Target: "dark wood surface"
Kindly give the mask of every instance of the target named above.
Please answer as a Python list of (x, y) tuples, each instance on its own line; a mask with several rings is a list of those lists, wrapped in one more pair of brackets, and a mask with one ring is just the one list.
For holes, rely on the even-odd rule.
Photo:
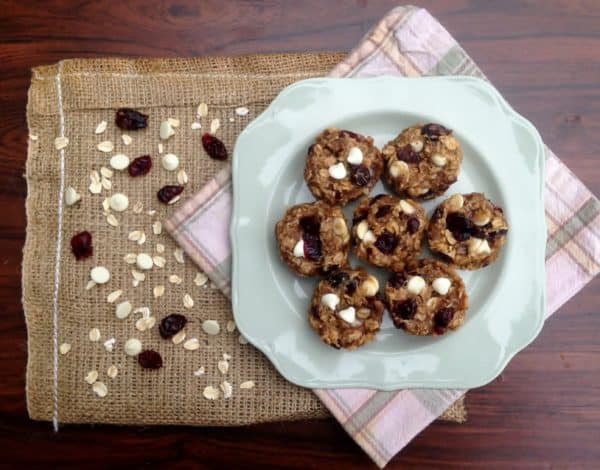
[[(39, 467), (105, 467), (161, 465), (231, 468), (255, 467), (286, 468), (375, 468), (333, 419), (224, 429), (211, 428), (66, 426), (55, 436), (49, 424), (29, 421), (25, 409), (24, 374), (26, 359), (26, 332), (20, 300), (20, 263), (25, 231), (24, 202), (26, 187), (23, 176), (26, 153), (25, 103), (31, 67), (72, 57), (125, 56), (184, 56), (285, 51), (348, 50), (396, 2), (379, 0), (333, 1), (152, 1), (4, 1), (0, 4), (0, 316), (0, 466)], [(468, 395), (469, 422), (463, 425), (435, 423), (419, 435), (390, 463), (389, 468), (438, 468), (442, 466), (461, 468), (600, 468), (600, 283), (597, 278), (550, 320), (537, 340), (514, 359), (497, 381)], [(517, 110), (532, 120), (550, 146), (597, 195), (600, 191), (600, 2), (594, 0), (508, 1), (453, 1), (421, 1), (450, 30)]]

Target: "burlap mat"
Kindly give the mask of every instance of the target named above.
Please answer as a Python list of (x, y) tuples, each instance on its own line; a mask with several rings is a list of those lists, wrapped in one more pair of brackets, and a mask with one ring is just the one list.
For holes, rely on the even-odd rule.
[[(269, 421), (326, 417), (327, 412), (312, 391), (294, 386), (281, 378), (263, 355), (248, 345), (239, 345), (237, 333), (223, 333), (209, 338), (200, 328), (201, 320), (217, 319), (223, 328), (232, 315), (228, 301), (215, 289), (198, 287), (192, 282), (197, 270), (190, 261), (179, 265), (172, 255), (177, 245), (165, 234), (153, 235), (151, 223), (164, 219), (173, 208), (158, 204), (155, 194), (162, 185), (175, 182), (175, 175), (165, 171), (154, 157), (155, 168), (146, 176), (132, 180), (125, 172), (112, 176), (112, 190), (94, 196), (88, 192), (90, 172), (108, 164), (109, 156), (122, 152), (133, 158), (147, 153), (157, 157), (159, 123), (169, 117), (182, 120), (176, 135), (166, 143), (164, 151), (177, 154), (190, 179), (183, 196), (193, 194), (224, 165), (208, 158), (200, 147), (200, 131), (191, 129), (199, 102), (209, 104), (209, 116), (200, 120), (204, 129), (209, 127), (211, 118), (219, 118), (222, 126), (216, 133), (231, 150), (237, 135), (286, 85), (298, 80), (326, 74), (344, 55), (327, 53), (151, 60), (102, 59), (96, 60), (73, 60), (34, 69), (27, 110), (30, 136), (27, 165), (28, 196), (26, 205), (28, 220), (23, 267), (23, 300), (28, 332), (27, 399), (29, 413), (32, 419), (77, 423), (237, 425)], [(128, 300), (136, 307), (148, 306), (159, 321), (165, 314), (184, 310), (191, 321), (186, 329), (188, 338), (199, 337), (202, 346), (194, 352), (159, 338), (157, 327), (140, 333), (134, 326), (139, 313), (118, 321), (106, 296), (118, 288), (125, 292), (117, 302)], [(84, 198), (77, 206), (62, 208), (62, 240), (56, 306), (54, 310), (55, 277), (59, 214), (58, 194), (61, 181), (60, 157), (53, 140), (60, 134), (61, 119), (70, 142), (64, 153), (63, 187), (74, 186)], [(163, 269), (154, 268), (137, 289), (132, 286), (131, 266), (122, 261), (125, 254), (143, 252), (155, 254), (156, 243), (164, 244), (167, 263)], [(121, 141), (121, 132), (114, 124), (114, 109), (124, 106), (136, 107), (151, 116), (148, 130), (127, 132), (134, 140), (128, 147)], [(148, 347), (161, 352), (165, 366), (158, 371), (145, 371), (122, 352), (125, 340), (136, 336)], [(121, 226), (112, 228), (106, 221), (101, 205), (104, 198), (116, 191), (129, 195), (131, 209), (117, 216)], [(93, 233), (94, 257), (77, 263), (70, 251), (70, 237), (83, 229)], [(201, 393), (206, 385), (218, 386), (225, 379), (235, 387), (232, 398), (207, 401)], [(110, 283), (85, 290), (91, 267), (104, 264), (111, 272)], [(98, 398), (84, 379), (90, 370), (96, 370), (108, 389), (107, 397)], [(461, 399), (446, 412), (444, 419), (464, 422), (465, 410)], [(224, 352), (232, 356), (229, 372), (223, 377), (216, 367)], [(127, 238), (129, 231), (144, 230), (148, 240), (140, 247)], [(113, 153), (100, 153), (95, 146), (105, 139), (116, 144)], [(68, 354), (55, 356), (54, 338), (58, 346), (65, 341), (73, 346)], [(165, 295), (154, 300), (151, 288), (160, 284), (167, 286)], [(188, 292), (196, 302), (191, 310), (183, 309), (182, 298)], [(101, 330), (101, 341), (91, 342), (87, 334), (92, 327)], [(249, 116), (243, 119), (233, 113), (235, 106), (248, 106)], [(109, 128), (101, 135), (93, 134), (97, 124), (106, 119)], [(108, 352), (102, 343), (110, 337), (117, 338), (113, 352)], [(250, 390), (239, 390), (239, 383), (252, 379), (257, 386)], [(120, 371), (115, 378), (107, 378), (107, 368), (114, 363)], [(183, 278), (181, 285), (170, 284), (166, 278), (173, 273)], [(141, 214), (134, 213), (131, 208), (138, 200), (145, 208)], [(207, 372), (199, 378), (192, 373), (203, 365)], [(154, 208), (155, 216), (145, 213)]]

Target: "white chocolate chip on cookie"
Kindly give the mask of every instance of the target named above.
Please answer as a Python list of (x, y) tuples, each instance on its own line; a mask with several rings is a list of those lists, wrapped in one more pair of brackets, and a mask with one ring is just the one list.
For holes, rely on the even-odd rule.
[(432, 288), (439, 294), (442, 295), (446, 295), (450, 289), (451, 283), (450, 279), (444, 277), (440, 277), (435, 279), (432, 284)]
[(328, 294), (323, 295), (321, 299), (321, 303), (322, 305), (327, 307), (332, 310), (335, 310), (340, 301), (340, 299), (336, 294), (332, 293), (328, 293)]
[(415, 295), (419, 295), (425, 286), (425, 280), (420, 276), (412, 276), (408, 281), (407, 285), (407, 289), (410, 293)]
[(293, 255), (296, 257), (304, 257), (304, 242), (301, 238), (296, 244), (294, 247), (293, 251)]
[(363, 154), (359, 147), (353, 147), (349, 150), (347, 158), (348, 163), (355, 165), (360, 165), (363, 161)]
[(347, 171), (344, 164), (341, 162), (338, 163), (329, 167), (328, 172), (331, 177), (335, 179), (340, 180), (346, 177), (347, 175)]
[(356, 319), (356, 312), (354, 307), (351, 306), (347, 308), (339, 311), (338, 315), (341, 319), (350, 324), (354, 323)]

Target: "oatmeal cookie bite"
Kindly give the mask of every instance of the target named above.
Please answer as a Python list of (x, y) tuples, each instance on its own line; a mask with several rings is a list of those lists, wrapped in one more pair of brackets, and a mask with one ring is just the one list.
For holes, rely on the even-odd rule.
[(484, 267), (496, 260), (504, 243), (508, 229), (508, 224), (504, 216), (502, 209), (486, 199), (483, 193), (456, 194), (442, 202), (433, 212), (427, 231), (427, 237), (430, 249), (458, 268), (472, 270)]
[(374, 146), (372, 137), (366, 137), (347, 130), (339, 130), (335, 128), (329, 128), (322, 132), (316, 139), (314, 144), (310, 146), (304, 174), (305, 181), (314, 196), (329, 203), (343, 206), (352, 200), (369, 193), (372, 188), (380, 178), (383, 170), (383, 159), (379, 150)]
[(319, 335), (322, 341), (335, 348), (354, 349), (374, 339), (380, 328), (383, 313), (385, 306), (379, 295), (379, 284), (376, 278), (370, 275), (362, 268), (340, 270), (333, 272), (316, 286), (309, 309), (308, 316), (310, 325)]
[(376, 266), (397, 270), (402, 270), (406, 262), (417, 257), (420, 252), (423, 237), (427, 222), (424, 210), (416, 201), (405, 199), (400, 200), (387, 194), (381, 194), (372, 198), (364, 198), (354, 210), (353, 219), (352, 236), (355, 253), (359, 258)]
[(346, 266), (350, 239), (349, 231), (343, 214), (340, 208), (318, 201), (319, 202), (301, 204), (288, 208), (284, 216), (275, 226), (275, 233), (281, 259), (296, 273), (303, 276), (312, 276), (325, 273), (331, 270)]
[(423, 259), (410, 262), (404, 271), (395, 273), (387, 281), (385, 287), (385, 299), (388, 310), (395, 326), (413, 335), (441, 335), (450, 330), (455, 330), (463, 324), (468, 304), (468, 299), (463, 281), (453, 268), (439, 261), (431, 259)]
[(385, 167), (384, 178), (389, 187), (400, 196), (425, 199), (432, 199), (444, 193), (457, 179), (463, 157), (461, 146), (450, 130), (439, 124), (431, 123), (425, 125), (417, 124), (402, 131), (398, 136), (383, 147), (382, 152), (386, 163)]

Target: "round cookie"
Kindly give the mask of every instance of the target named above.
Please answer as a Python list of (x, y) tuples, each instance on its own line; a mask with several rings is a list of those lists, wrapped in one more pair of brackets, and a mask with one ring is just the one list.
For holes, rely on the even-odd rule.
[(457, 179), (463, 156), (460, 144), (452, 135), (452, 131), (439, 124), (430, 123), (425, 125), (417, 124), (402, 131), (398, 136), (383, 147), (382, 153), (386, 162), (384, 176), (386, 182), (394, 192), (404, 197), (431, 199), (443, 194)]
[(374, 339), (375, 335), (379, 331), (385, 306), (379, 295), (379, 284), (376, 278), (370, 275), (363, 268), (339, 270), (330, 274), (327, 279), (321, 280), (314, 291), (309, 309), (308, 316), (310, 325), (319, 335), (322, 341), (335, 348), (354, 349)]
[(379, 150), (374, 146), (372, 137), (366, 137), (347, 130), (339, 130), (335, 128), (328, 128), (317, 137), (314, 144), (310, 146), (304, 174), (305, 181), (314, 196), (331, 204), (344, 205), (360, 196), (367, 195), (380, 178), (383, 171), (383, 158)]
[(462, 194), (456, 194), (447, 199), (438, 206), (433, 213), (427, 231), (427, 236), (430, 249), (458, 268), (472, 270), (484, 267), (496, 260), (504, 243), (508, 229), (508, 224), (500, 207), (496, 206), (479, 193)]
[(463, 324), (468, 304), (468, 299), (463, 281), (451, 267), (439, 261), (431, 259), (420, 259), (408, 264), (405, 271), (392, 274), (385, 286), (385, 297), (388, 310), (395, 326), (413, 335), (442, 335), (448, 330), (454, 330)]
[(387, 194), (381, 194), (372, 198), (364, 198), (354, 210), (352, 234), (354, 250), (359, 258), (376, 266), (397, 270), (402, 270), (406, 262), (418, 256), (421, 248), (421, 243), (427, 222), (424, 210), (416, 201), (405, 199), (400, 200)]
[(301, 204), (288, 208), (284, 216), (275, 226), (275, 234), (278, 244), (281, 259), (296, 273), (303, 276), (312, 276), (335, 269), (346, 266), (347, 262), (350, 234), (344, 216), (340, 208), (318, 201), (319, 202)]

